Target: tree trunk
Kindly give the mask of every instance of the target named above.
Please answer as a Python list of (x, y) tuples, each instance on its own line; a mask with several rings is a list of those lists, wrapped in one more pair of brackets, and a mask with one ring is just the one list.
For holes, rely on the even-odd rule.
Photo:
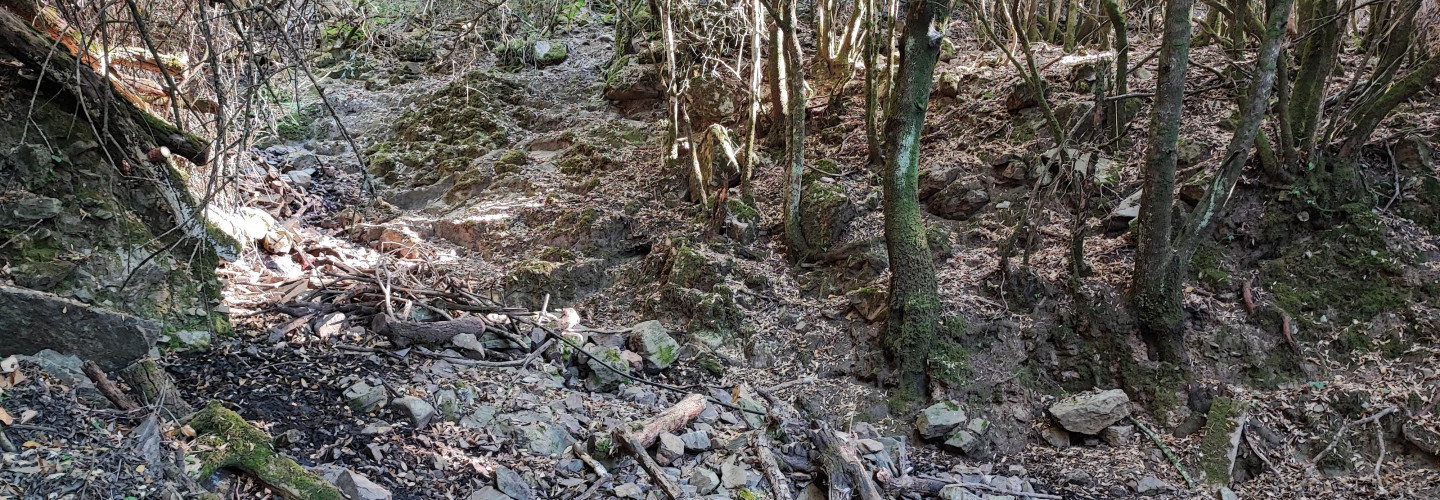
[(867, 11), (865, 30), (869, 33), (864, 44), (865, 86), (865, 119), (867, 146), (867, 163), (874, 171), (883, 167), (883, 154), (881, 150), (879, 90), (878, 46), (881, 44), (879, 24), (875, 22), (879, 5), (875, 5), (876, 0), (862, 0), (872, 4)]
[(1296, 144), (1300, 161), (1313, 161), (1312, 154), (1315, 148), (1316, 140), (1328, 77), (1332, 74), (1338, 57), (1341, 25), (1344, 21), (1344, 16), (1336, 15), (1338, 10), (1337, 0), (1305, 0), (1300, 5), (1300, 33), (1308, 35), (1303, 42), (1298, 57), (1300, 65), (1295, 74), (1294, 84), (1290, 94), (1291, 135)]
[(744, 167), (741, 177), (740, 184), (743, 201), (748, 205), (754, 206), (754, 202), (751, 187), (751, 177), (753, 177), (754, 164), (759, 160), (756, 151), (756, 141), (760, 107), (760, 93), (762, 82), (762, 53), (761, 32), (765, 25), (763, 10), (759, 0), (752, 0), (751, 5), (753, 23), (750, 43), (753, 60), (749, 87), (750, 95), (750, 101), (749, 127), (745, 153)]
[(1130, 301), (1141, 336), (1156, 352), (1161, 361), (1181, 363), (1184, 350), (1179, 328), (1182, 315), (1180, 307), (1180, 276), (1171, 264), (1174, 199), (1179, 133), (1183, 111), (1184, 90), (1191, 37), (1191, 16), (1192, 0), (1168, 0), (1165, 5), (1165, 18), (1148, 148), (1143, 175), (1138, 244)]
[[(1239, 179), (1269, 105), (1269, 101), (1277, 73), (1277, 62), (1285, 35), (1285, 25), (1294, 0), (1270, 0), (1268, 8), (1265, 34), (1256, 63), (1255, 74), (1240, 116), (1240, 123), (1235, 132), (1223, 158), (1220, 170), (1188, 219), (1185, 229), (1178, 241), (1177, 255), (1171, 264), (1180, 268), (1179, 276), (1189, 275), (1185, 271), (1189, 261), (1198, 247), (1210, 234), (1215, 222), (1223, 212), (1234, 188)], [(1173, 304), (1178, 310), (1179, 304)]]
[(1440, 53), (1432, 56), (1390, 87), (1377, 99), (1360, 110), (1354, 126), (1347, 136), (1341, 148), (1338, 159), (1342, 163), (1354, 162), (1358, 155), (1361, 147), (1367, 142), (1377, 126), (1399, 105), (1421, 91), (1430, 83), (1435, 81), (1440, 74)]
[(886, 121), (886, 167), (884, 171), (884, 228), (891, 272), (889, 295), (890, 314), (886, 326), (886, 344), (900, 371), (902, 389), (914, 397), (925, 397), (927, 381), (926, 367), (930, 349), (934, 340), (940, 308), (934, 264), (931, 257), (918, 198), (918, 174), (920, 141), (942, 38), (931, 24), (943, 24), (949, 13), (949, 5), (938, 2), (912, 2), (909, 7), (891, 109)]
[(781, 14), (786, 18), (779, 23), (784, 39), (781, 49), (785, 56), (780, 69), (784, 76), (786, 92), (788, 96), (786, 105), (784, 179), (784, 233), (788, 250), (797, 260), (803, 258), (809, 251), (802, 228), (800, 211), (803, 186), (806, 101), (804, 88), (805, 84), (800, 44), (798, 39), (796, 27), (798, 19), (794, 0), (785, 1)]

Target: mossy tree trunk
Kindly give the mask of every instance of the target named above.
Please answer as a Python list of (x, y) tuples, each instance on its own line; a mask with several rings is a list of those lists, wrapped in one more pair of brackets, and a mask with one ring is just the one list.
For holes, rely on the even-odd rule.
[[(1317, 142), (1317, 135), (1329, 76), (1333, 73), (1339, 52), (1340, 30), (1347, 16), (1337, 15), (1338, 7), (1337, 0), (1303, 0), (1298, 6), (1299, 22), (1299, 32), (1305, 35), (1297, 57), (1299, 63), (1289, 97), (1290, 136), (1296, 143), (1285, 146), (1295, 148), (1297, 163), (1313, 162), (1319, 159), (1313, 157)], [(1290, 165), (1301, 172), (1307, 169), (1299, 165)]]
[(1184, 276), (1186, 267), (1201, 243), (1211, 234), (1215, 223), (1226, 207), (1229, 197), (1240, 177), (1251, 149), (1255, 144), (1259, 129), (1268, 108), (1277, 73), (1277, 63), (1285, 36), (1285, 26), (1294, 0), (1268, 0), (1265, 33), (1260, 47), (1250, 87), (1242, 106), (1239, 123), (1222, 159), (1221, 168), (1188, 218), (1184, 229), (1179, 238), (1178, 253), (1171, 264), (1181, 269), (1179, 275)]
[(881, 149), (880, 123), (879, 86), (880, 71), (877, 65), (881, 31), (876, 21), (878, 6), (875, 0), (862, 0), (871, 4), (866, 13), (865, 29), (868, 35), (864, 41), (865, 117), (867, 148), (867, 164), (873, 169), (883, 168), (883, 153)]
[(1178, 155), (1178, 141), (1183, 113), (1184, 89), (1190, 49), (1192, 0), (1170, 0), (1165, 3), (1164, 26), (1149, 140), (1143, 175), (1138, 244), (1130, 301), (1141, 336), (1156, 352), (1161, 361), (1180, 363), (1184, 352), (1179, 326), (1181, 320), (1180, 297), (1181, 278), (1174, 264), (1173, 229), (1174, 193)]
[(1378, 125), (1398, 106), (1421, 91), (1430, 83), (1435, 81), (1440, 74), (1440, 54), (1436, 54), (1413, 69), (1406, 75), (1382, 93), (1377, 99), (1357, 111), (1357, 117), (1341, 148), (1338, 161), (1342, 163), (1353, 163), (1359, 155), (1360, 149), (1369, 139)]
[(899, 368), (902, 390), (913, 396), (924, 397), (927, 384), (927, 363), (930, 349), (935, 339), (940, 309), (936, 277), (918, 199), (918, 173), (921, 135), (943, 35), (934, 26), (944, 26), (950, 7), (942, 2), (912, 2), (909, 6), (890, 113), (886, 120), (885, 135), (886, 164), (883, 175), (884, 205), (884, 228), (891, 272), (889, 291), (890, 312), (886, 326), (886, 345)]
[(804, 152), (806, 100), (805, 95), (805, 84), (800, 43), (797, 34), (798, 19), (794, 0), (785, 0), (779, 7), (779, 18), (776, 23), (780, 34), (778, 53), (782, 56), (778, 69), (784, 81), (785, 127), (784, 143), (785, 147), (783, 166), (784, 176), (783, 199), (784, 234), (787, 248), (791, 255), (798, 259), (804, 258), (809, 251), (801, 221), (801, 201), (803, 193)]

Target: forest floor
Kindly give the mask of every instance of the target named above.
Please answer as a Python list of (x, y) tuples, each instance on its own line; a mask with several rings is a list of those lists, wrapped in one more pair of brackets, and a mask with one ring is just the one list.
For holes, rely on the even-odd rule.
[[(817, 120), (806, 157), (826, 165), (822, 181), (841, 186), (856, 213), (834, 244), (837, 256), (797, 267), (783, 252), (779, 235), (780, 174), (768, 163), (757, 169), (754, 241), (718, 234), (677, 194), (677, 180), (661, 166), (662, 109), (652, 103), (617, 107), (601, 97), (611, 46), (605, 26), (589, 26), (567, 33), (568, 57), (553, 68), (415, 75), (400, 61), (375, 60), (370, 79), (325, 78), (325, 85), (342, 121), (366, 153), (385, 203), (368, 200), (352, 148), (320, 116), (307, 138), (257, 147), (236, 203), (266, 211), (275, 223), (254, 249), (221, 270), (235, 333), (198, 346), (173, 338), (168, 368), (191, 403), (218, 400), (278, 439), (276, 449), (307, 467), (339, 465), (364, 476), (400, 498), (662, 498), (652, 479), (624, 452), (600, 458), (611, 474), (602, 476), (575, 448), (594, 450), (616, 426), (653, 417), (694, 391), (726, 405), (795, 408), (860, 440), (868, 467), (971, 484), (976, 496), (1216, 498), (1205, 478), (1214, 435), (1169, 432), (1193, 418), (1180, 393), (1132, 394), (1135, 421), (1159, 434), (1048, 443), (1049, 405), (1085, 387), (1115, 388), (1115, 377), (1098, 372), (1151, 365), (1138, 339), (1094, 340), (1076, 326), (1076, 297), (1118, 301), (1129, 275), (1134, 243), (1108, 232), (1111, 208), (1136, 190), (1142, 146), (1116, 154), (1086, 222), (1085, 257), (1093, 269), (1076, 295), (1068, 292), (1071, 215), (1063, 201), (1025, 208), (1033, 196), (1065, 201), (1062, 181), (1045, 185), (1001, 158), (1034, 158), (1048, 149), (1032, 111), (1006, 109), (1017, 76), (996, 52), (964, 40), (936, 76), (954, 86), (932, 102), (922, 164), (928, 173), (954, 169), (946, 183), (983, 185), (989, 204), (961, 222), (930, 216), (929, 224), (947, 228), (938, 268), (944, 306), (969, 324), (949, 377), (937, 376), (934, 399), (954, 401), (988, 425), (983, 446), (964, 454), (914, 437), (916, 407), (889, 395), (872, 296), (886, 275), (870, 260), (880, 228), (876, 176), (866, 168), (862, 105)], [(1437, 351), (1423, 342), (1396, 356), (1372, 350), (1341, 357), (1330, 346), (1361, 329), (1308, 322), (1299, 343), (1247, 313), (1246, 301), (1276, 302), (1264, 282), (1251, 289), (1258, 263), (1224, 249), (1214, 269), (1225, 285), (1187, 288), (1189, 341), (1202, 379), (1238, 404), (1243, 430), (1233, 488), (1240, 498), (1434, 498), (1440, 494), (1440, 464), (1417, 443), (1396, 445), (1394, 436), (1436, 431)], [(374, 323), (345, 315), (394, 296), (399, 318), (420, 322), (459, 319), (440, 300), (504, 304), (598, 349), (643, 351), (625, 340), (645, 320), (658, 320), (681, 345), (668, 369), (627, 359), (636, 376), (684, 388), (682, 392), (607, 376), (592, 362), (537, 332), (533, 339), (483, 339), (484, 350), (452, 345), (399, 345)], [(750, 413), (714, 404), (676, 434), (684, 441), (672, 467), (681, 484), (720, 498), (773, 498)], [(1197, 170), (1229, 139), (1222, 127), (1235, 100), (1222, 75), (1198, 72), (1195, 103), (1187, 103), (1187, 134)], [(1001, 251), (1024, 209), (1038, 231), (1019, 299), (998, 274)], [(1435, 237), (1395, 214), (1380, 213), (1386, 238), (1420, 251), (1405, 270), (1420, 281), (1438, 273)], [(1082, 111), (1086, 94), (1070, 86), (1088, 59), (1045, 46), (1036, 54), (1057, 86), (1056, 108)], [(805, 499), (823, 498), (813, 454), (797, 439), (773, 445), (786, 475)], [(16, 370), (32, 381), (6, 393), (40, 410), (32, 428), (67, 427), (74, 418), (34, 380), (49, 380), (28, 364)], [(126, 431), (95, 425), (67, 443), (26, 441), (50, 456), (99, 456), (78, 448), (112, 446)], [(1408, 312), (1361, 323), (1408, 323), (1418, 339), (1430, 338), (1440, 321), (1429, 304), (1417, 303)], [(1264, 202), (1252, 194), (1236, 209), (1230, 237), (1258, 238)], [(226, 498), (261, 498), (266, 488), (243, 475), (223, 475), (208, 486)], [(43, 489), (44, 459), (0, 471), (0, 479)], [(352, 408), (358, 385), (382, 400), (418, 399), (424, 402)], [(141, 498), (157, 490), (118, 472), (105, 479)], [(1403, 119), (1434, 130), (1439, 112), (1421, 105)], [(445, 149), (456, 131), (483, 146), (478, 154)], [(1224, 68), (1227, 55), (1205, 47), (1194, 56), (1201, 65)], [(718, 297), (734, 302), (717, 314), (682, 302)], [(1393, 407), (1409, 419), (1350, 424)], [(1153, 62), (1130, 80), (1132, 89), (1152, 88)], [(1104, 363), (1088, 343), (1127, 351)], [(485, 130), (452, 121), (479, 114)], [(1139, 40), (1133, 54), (1148, 54), (1157, 41)], [(554, 351), (534, 358), (526, 350), (542, 343)], [(424, 168), (406, 169), (406, 157), (430, 160)], [(1258, 382), (1268, 362), (1279, 379)], [(517, 325), (492, 311), (485, 321)], [(1129, 133), (1141, 138), (1143, 117)], [(1247, 178), (1246, 192), (1265, 188)]]

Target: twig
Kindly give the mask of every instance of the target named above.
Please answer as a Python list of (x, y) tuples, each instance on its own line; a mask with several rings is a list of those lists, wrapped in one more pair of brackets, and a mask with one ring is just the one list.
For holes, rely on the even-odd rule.
[(1138, 420), (1132, 415), (1128, 419), (1145, 434), (1157, 446), (1172, 464), (1186, 482), (1188, 487), (1193, 488), (1197, 485), (1171, 450), (1160, 439), (1154, 432)]
[(764, 392), (773, 393), (799, 385), (812, 383), (817, 379), (813, 376), (808, 376), (801, 378), (780, 383), (765, 390)]
[(1339, 440), (1350, 427), (1362, 425), (1369, 423), (1378, 423), (1378, 419), (1400, 410), (1396, 407), (1390, 407), (1373, 415), (1352, 422), (1348, 421), (1342, 424), (1327, 447), (1323, 449), (1320, 453), (1308, 461), (1306, 465), (1307, 474), (1315, 472), (1317, 463), (1331, 452), (1338, 443)]

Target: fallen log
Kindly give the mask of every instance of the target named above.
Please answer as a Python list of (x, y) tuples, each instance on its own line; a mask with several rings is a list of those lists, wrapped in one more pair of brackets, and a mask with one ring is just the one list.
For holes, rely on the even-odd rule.
[(146, 405), (162, 408), (168, 413), (167, 418), (171, 420), (177, 420), (194, 412), (194, 408), (183, 399), (169, 374), (152, 359), (142, 359), (124, 369), (122, 375), (125, 381), (135, 390), (139, 393), (141, 399)]
[(141, 109), (131, 102), (106, 78), (67, 52), (50, 50), (54, 43), (11, 9), (22, 1), (8, 0), (3, 3), (8, 8), (0, 10), (0, 49), (41, 74), (44, 80), (58, 86), (79, 101), (82, 115), (96, 128), (108, 134), (102, 146), (118, 161), (124, 159), (133, 164), (145, 164), (145, 152), (164, 147), (196, 164), (205, 164), (209, 161), (210, 145), (208, 141), (183, 131), (172, 124)]
[(649, 476), (654, 484), (673, 500), (680, 500), (684, 497), (684, 493), (653, 458), (646, 451), (644, 446), (635, 435), (621, 431), (618, 427), (613, 433), (614, 439), (622, 444), (626, 451), (632, 454)]
[(833, 430), (825, 422), (817, 422), (817, 427), (809, 431), (811, 439), (819, 454), (819, 460), (830, 484), (828, 496), (829, 500), (848, 500), (857, 494), (861, 500), (883, 500), (883, 495), (851, 444), (844, 436)]
[(770, 444), (767, 432), (762, 428), (756, 435), (755, 444), (755, 452), (763, 473), (771, 485), (773, 494), (777, 500), (792, 500), (792, 496), (789, 482), (780, 469)]
[(705, 411), (707, 404), (705, 397), (699, 394), (691, 394), (658, 415), (642, 423), (632, 424), (626, 432), (633, 435), (643, 448), (647, 448), (655, 443), (661, 434), (676, 431), (683, 428)]
[(456, 335), (466, 333), (478, 336), (482, 335), (486, 329), (486, 324), (484, 320), (474, 316), (447, 321), (427, 322), (396, 321), (384, 314), (378, 314), (372, 325), (380, 324), (379, 328), (373, 328), (378, 332), (387, 333), (398, 346), (403, 347), (411, 344), (436, 345), (443, 345), (447, 343)]

